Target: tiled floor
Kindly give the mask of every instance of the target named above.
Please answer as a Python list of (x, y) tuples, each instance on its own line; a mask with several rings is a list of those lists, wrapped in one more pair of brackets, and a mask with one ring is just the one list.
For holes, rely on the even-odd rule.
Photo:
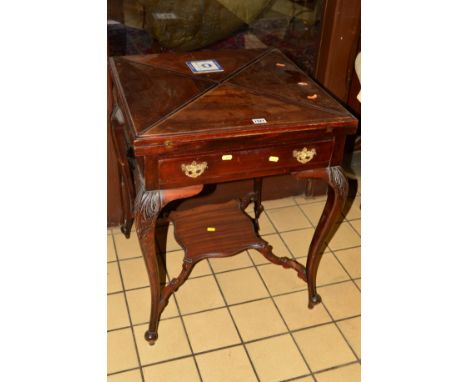
[[(149, 315), (149, 292), (147, 276), (135, 232), (129, 241), (116, 228), (108, 231), (108, 382), (166, 382), (285, 381), (360, 382), (360, 194), (328, 245), (319, 268), (318, 283), (323, 302), (312, 310), (307, 309), (307, 295), (306, 284), (296, 276), (295, 272), (269, 263), (258, 253), (251, 251), (230, 258), (206, 260), (196, 266), (190, 278), (171, 299), (162, 316), (159, 328), (159, 338), (155, 346), (148, 346), (143, 337)], [(324, 205), (325, 198), (308, 199), (296, 197), (264, 202), (265, 212), (261, 219), (261, 234), (272, 244), (276, 255), (292, 257), (305, 264), (308, 245)], [(172, 278), (179, 273), (183, 254), (169, 231), (167, 260), (168, 275)]]

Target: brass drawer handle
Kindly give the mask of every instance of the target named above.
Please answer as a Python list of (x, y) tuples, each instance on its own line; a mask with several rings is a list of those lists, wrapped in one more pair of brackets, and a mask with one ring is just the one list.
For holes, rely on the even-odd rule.
[(193, 178), (195, 178), (203, 174), (203, 173), (208, 166), (207, 167), (207, 162), (204, 162), (198, 163), (194, 161), (190, 164), (182, 164), (181, 167), (182, 171), (184, 172), (186, 176)]
[(295, 150), (293, 151), (293, 155), (297, 160), (299, 162), (303, 164), (307, 163), (308, 162), (313, 159), (313, 158), (317, 153), (315, 149), (316, 148), (313, 148), (309, 150), (305, 147), (301, 150)]

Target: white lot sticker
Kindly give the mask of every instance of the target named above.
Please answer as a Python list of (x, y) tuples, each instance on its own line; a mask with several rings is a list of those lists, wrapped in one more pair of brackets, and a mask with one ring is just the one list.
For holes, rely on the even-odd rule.
[(266, 124), (267, 122), (265, 118), (255, 118), (257, 119), (252, 119), (252, 122), (255, 124)]
[(219, 72), (223, 72), (224, 70), (220, 64), (214, 59), (213, 59), (208, 60), (188, 61), (186, 63), (193, 73), (206, 73)]
[(173, 19), (177, 19), (177, 18), (176, 14), (172, 13), (160, 13), (154, 12), (153, 15), (155, 19), (164, 20)]

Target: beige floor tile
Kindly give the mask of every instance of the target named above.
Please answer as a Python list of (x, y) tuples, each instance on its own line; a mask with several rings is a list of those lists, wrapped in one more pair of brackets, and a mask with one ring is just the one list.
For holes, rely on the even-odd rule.
[(352, 247), (359, 246), (361, 242), (359, 236), (353, 229), (348, 222), (343, 221), (339, 226), (338, 229), (328, 243), (329, 247), (333, 250), (338, 250)]
[(130, 328), (108, 332), (107, 337), (107, 370), (108, 374), (117, 372), (122, 370), (131, 369), (139, 366), (132, 333)]
[(258, 266), (258, 269), (270, 292), (273, 296), (282, 293), (291, 292), (297, 290), (301, 290), (307, 288), (307, 284), (301, 279), (297, 276), (297, 272), (292, 269), (286, 269), (279, 265), (273, 264), (264, 265)]
[(361, 382), (361, 367), (359, 363), (354, 364), (327, 371), (322, 373), (316, 374), (315, 375), (317, 382)]
[(354, 281), (357, 285), (360, 291), (361, 289), (361, 279), (356, 279), (358, 280), (354, 280)]
[(266, 215), (264, 211), (260, 216), (259, 221), (259, 232), (261, 235), (265, 235), (269, 234), (276, 233), (275, 229), (267, 215)]
[(157, 381), (166, 382), (199, 382), (200, 380), (193, 357), (188, 357), (182, 359), (166, 362), (156, 365), (144, 367), (143, 370), (145, 381), (152, 382), (159, 382)]
[(120, 260), (142, 256), (142, 253), (139, 244), (137, 235), (133, 232), (128, 240), (122, 233), (115, 233), (114, 236), (117, 251), (117, 255)]
[(114, 261), (117, 259), (115, 251), (112, 235), (107, 234), (107, 261)]
[(306, 229), (282, 233), (281, 232), (281, 236), (294, 257), (300, 257), (307, 256), (309, 248), (309, 246), (315, 231), (314, 228), (310, 228)]
[(361, 219), (361, 207), (360, 209), (361, 202), (361, 198), (360, 196), (356, 196), (349, 210), (345, 216), (347, 220)]
[(120, 267), (121, 269), (124, 287), (126, 290), (141, 287), (149, 286), (149, 281), (147, 272), (143, 257), (121, 261), (120, 262)]
[(221, 272), (236, 269), (253, 266), (252, 262), (247, 251), (241, 253), (230, 257), (220, 258), (214, 258), (208, 259), (212, 267), (214, 272)]
[(361, 318), (359, 317), (354, 318), (338, 322), (337, 324), (345, 336), (351, 346), (360, 359), (361, 355)]
[(241, 346), (237, 346), (221, 350), (207, 353), (196, 356), (197, 362), (204, 382), (253, 382), (257, 381), (256, 377), (244, 348)]
[[(260, 232), (261, 235), (271, 234), (276, 232), (271, 222), (265, 213), (264, 211), (260, 216), (259, 220)], [(255, 217), (253, 206), (254, 205), (251, 205), (246, 208), (245, 212), (250, 216), (253, 218)]]
[(255, 250), (249, 250), (248, 252), (254, 264), (259, 265), (264, 264), (268, 264), (271, 262), (265, 258), (262, 254)]
[(234, 318), (236, 324), (244, 341), (248, 341), (273, 335), (287, 332), (287, 328), (277, 310), (271, 299), (266, 299), (264, 300), (256, 301), (231, 307), (231, 312)]
[[(146, 288), (133, 290), (125, 292), (127, 297), (127, 301), (129, 306), (130, 315), (133, 325), (145, 323), (149, 321), (150, 314), (151, 300), (150, 288), (148, 287)], [(174, 297), (175, 296), (171, 296), (169, 300), (168, 304), (163, 311), (161, 318), (162, 319), (170, 318), (178, 316), (177, 308)]]
[(174, 228), (172, 224), (170, 224), (168, 230), (167, 234), (166, 251), (168, 252), (170, 251), (181, 250), (182, 248), (177, 242), (174, 237)]
[(121, 373), (108, 376), (107, 378), (107, 382), (142, 382), (141, 373), (139, 369), (135, 370), (133, 370), (126, 372)]
[(122, 291), (122, 285), (119, 270), (118, 263), (116, 262), (112, 262), (114, 263), (108, 263), (107, 266), (107, 293), (112, 293)]
[(296, 205), (293, 197), (288, 197), (284, 198), (271, 200), (266, 200), (261, 202), (266, 210), (274, 208), (278, 208), (283, 207), (292, 206)]
[(356, 220), (350, 221), (350, 223), (353, 227), (359, 234), (360, 236), (361, 234), (361, 219)]
[(184, 316), (183, 318), (194, 353), (199, 352), (240, 343), (240, 339), (238, 335), (233, 322), (226, 307), (225, 308)]
[[(279, 234), (275, 234), (271, 235), (263, 236), (264, 240), (266, 240), (273, 248), (273, 252), (276, 256), (281, 257), (289, 257), (289, 258), (293, 257), (291, 253), (286, 246)], [(256, 251), (251, 251), (254, 252), (258, 252)]]
[(246, 268), (248, 269), (237, 270), (224, 273), (217, 275), (217, 278), (224, 296), (228, 304), (232, 304), (254, 300), (260, 298), (267, 297), (268, 293), (257, 272), (254, 268)]
[(327, 195), (322, 195), (314, 197), (305, 197), (304, 195), (300, 195), (295, 197), (294, 198), (296, 202), (296, 203), (301, 205), (303, 204), (307, 204), (321, 202), (325, 202), (327, 198)]
[[(184, 250), (179, 250), (175, 251), (166, 253), (166, 263), (167, 271), (171, 279), (172, 278), (178, 277), (178, 276), (182, 270), (184, 254)], [(206, 260), (202, 260), (194, 266), (189, 278), (192, 278), (211, 274), (211, 270)]]
[(185, 314), (197, 312), (208, 309), (224, 306), (224, 301), (221, 294), (214, 277), (212, 276), (206, 276), (187, 280), (179, 289), (175, 294), (181, 314)]
[(334, 252), (336, 256), (349, 274), (350, 274), (352, 278), (361, 278), (361, 247), (355, 247), (357, 248), (348, 249)]
[(349, 317), (359, 315), (361, 308), (360, 293), (358, 289), (352, 281), (317, 288), (323, 302), (330, 313), (335, 320)]
[(310, 373), (294, 342), (289, 334), (254, 342), (246, 345), (248, 351), (261, 381), (264, 382), (270, 382), (283, 380), (301, 376)]
[(317, 226), (325, 206), (325, 201), (321, 202), (305, 204), (300, 205), (300, 208), (309, 219), (315, 227)]
[(308, 309), (308, 290), (302, 291), (275, 297), (273, 297), (278, 307), (290, 330), (298, 329), (312, 326), (331, 321), (331, 318), (324, 308), (322, 304), (318, 304), (312, 309)]
[(119, 293), (115, 294), (107, 295), (107, 330), (110, 330), (125, 327), (130, 325), (124, 293)]
[[(342, 281), (349, 280), (349, 277), (343, 268), (331, 252), (325, 252), (322, 256), (319, 266), (317, 277), (317, 285), (319, 286), (323, 285)], [(299, 262), (305, 266), (307, 261), (307, 257), (303, 257), (298, 259)]]
[(190, 347), (180, 318), (173, 318), (171, 319), (159, 321), (158, 338), (155, 345), (149, 345), (147, 341), (144, 338), (144, 334), (147, 329), (147, 325), (142, 325), (134, 326), (135, 336), (142, 365), (145, 365), (174, 358), (190, 355)]
[[(326, 284), (338, 282), (350, 279), (341, 265), (333, 255), (333, 253), (329, 252), (323, 254), (320, 262), (319, 267), (317, 274), (317, 284), (318, 286)], [(304, 263), (306, 260), (304, 258)]]
[(294, 333), (293, 335), (297, 342), (312, 371), (316, 371), (332, 367), (333, 366), (355, 361), (356, 359), (351, 350), (334, 324), (328, 324), (310, 329), (305, 329)]
[(267, 210), (266, 212), (268, 216), (271, 220), (279, 233), (280, 232), (299, 229), (311, 227), (311, 225), (298, 206), (289, 206), (291, 207), (277, 208), (279, 209)]

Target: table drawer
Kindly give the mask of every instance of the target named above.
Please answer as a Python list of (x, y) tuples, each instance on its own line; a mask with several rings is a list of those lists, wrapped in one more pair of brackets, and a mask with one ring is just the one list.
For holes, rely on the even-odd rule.
[(159, 186), (177, 186), (183, 184), (195, 184), (264, 176), (278, 174), (316, 167), (320, 165), (327, 165), (331, 157), (333, 149), (333, 140), (306, 143), (302, 143), (246, 150), (199, 155), (194, 155), (174, 158), (160, 159), (158, 166)]

